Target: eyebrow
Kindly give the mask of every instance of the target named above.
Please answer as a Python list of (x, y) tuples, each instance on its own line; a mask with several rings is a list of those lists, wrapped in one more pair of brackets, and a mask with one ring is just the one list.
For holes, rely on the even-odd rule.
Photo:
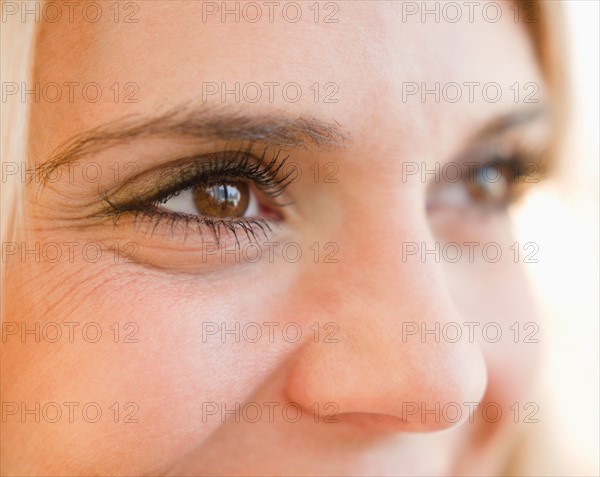
[(147, 118), (128, 116), (94, 128), (72, 138), (57, 147), (50, 156), (39, 168), (41, 182), (45, 182), (52, 172), (62, 166), (107, 148), (128, 143), (135, 139), (154, 137), (182, 137), (209, 140), (217, 140), (247, 142), (258, 142), (282, 148), (308, 149), (312, 146), (324, 151), (343, 148), (349, 139), (349, 134), (343, 131), (341, 125), (335, 120), (328, 122), (312, 117), (292, 116), (281, 114), (247, 114), (202, 106), (202, 108), (178, 107), (158, 116)]
[[(312, 117), (292, 117), (281, 114), (269, 115), (251, 115), (212, 108), (205, 106), (201, 108), (178, 107), (158, 116), (147, 118), (129, 116), (104, 124), (80, 134), (59, 145), (45, 162), (37, 169), (43, 186), (52, 172), (62, 166), (107, 148), (128, 143), (135, 139), (150, 137), (187, 137), (210, 140), (261, 142), (278, 147), (301, 149), (307, 150), (312, 146), (324, 151), (344, 148), (350, 137), (336, 120), (328, 122)], [(545, 106), (525, 111), (517, 111), (495, 119), (477, 132), (474, 139), (479, 139), (498, 134), (527, 123), (550, 116), (549, 111)]]
[(519, 128), (517, 127), (537, 121), (550, 120), (552, 119), (552, 112), (546, 105), (526, 110), (519, 110), (499, 117), (484, 125), (484, 127), (477, 132), (475, 139), (483, 138), (495, 135), (499, 135), (512, 129)]

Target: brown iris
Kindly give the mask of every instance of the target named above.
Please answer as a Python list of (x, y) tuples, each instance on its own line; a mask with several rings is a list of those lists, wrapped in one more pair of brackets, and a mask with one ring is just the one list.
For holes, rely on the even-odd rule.
[(243, 182), (233, 182), (225, 182), (208, 185), (201, 185), (197, 186), (192, 190), (194, 201), (199, 213), (203, 216), (221, 218), (236, 218), (244, 216), (245, 212), (247, 211), (250, 199), (250, 193), (248, 185)]
[(474, 199), (481, 201), (501, 202), (505, 200), (508, 192), (510, 176), (510, 169), (497, 164), (490, 164), (475, 172), (474, 180), (469, 182), (469, 190)]

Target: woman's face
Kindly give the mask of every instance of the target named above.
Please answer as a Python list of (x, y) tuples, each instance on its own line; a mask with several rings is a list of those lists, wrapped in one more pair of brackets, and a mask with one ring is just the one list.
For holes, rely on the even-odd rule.
[(3, 416), (2, 461), (7, 472), (47, 475), (443, 475), (498, 472), (528, 417), (537, 411), (529, 393), (540, 335), (522, 263), (537, 251), (513, 238), (508, 205), (523, 183), (534, 181), (536, 155), (546, 142), (545, 90), (526, 25), (516, 21), (510, 6), (474, 6), (471, 22), (466, 4), (460, 21), (452, 23), (455, 13), (438, 5), (439, 21), (419, 3), (351, 2), (240, 5), (235, 2), (130, 2), (115, 9), (102, 3), (102, 17), (93, 23), (76, 8), (70, 22), (66, 5), (60, 22), (40, 21), (34, 74), (40, 93), (25, 95), (31, 107), (29, 167), (22, 234), (2, 251), (6, 267), (2, 366)]

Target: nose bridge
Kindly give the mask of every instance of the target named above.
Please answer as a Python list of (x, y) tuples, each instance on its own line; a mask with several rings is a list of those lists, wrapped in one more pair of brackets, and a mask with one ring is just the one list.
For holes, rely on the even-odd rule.
[[(439, 429), (447, 426), (434, 418), (430, 424), (421, 422), (421, 414), (412, 412), (410, 416), (403, 415), (408, 402), (411, 409), (424, 407), (430, 411), (449, 402), (477, 402), (483, 394), (486, 378), (482, 357), (477, 345), (464, 340), (450, 342), (440, 333), (445, 323), (460, 322), (444, 283), (438, 263), (401, 262), (397, 245), (371, 247), (368, 256), (354, 254), (352, 267), (339, 271), (328, 290), (328, 296), (335, 295), (338, 308), (334, 311), (326, 307), (328, 316), (319, 318), (335, 322), (339, 328), (336, 343), (309, 342), (298, 352), (289, 375), (287, 391), (292, 399), (310, 408), (315, 402), (335, 402), (340, 413), (388, 416), (401, 427)], [(321, 282), (317, 277), (313, 283), (318, 287)]]

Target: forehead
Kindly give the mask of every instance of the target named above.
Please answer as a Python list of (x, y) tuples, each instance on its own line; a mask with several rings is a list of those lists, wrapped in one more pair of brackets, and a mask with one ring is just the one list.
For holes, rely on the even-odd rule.
[[(159, 110), (178, 104), (226, 103), (252, 110), (277, 109), (333, 119), (347, 127), (355, 137), (363, 130), (378, 127), (383, 133), (428, 127), (431, 133), (448, 131), (441, 125), (451, 120), (458, 127), (479, 123), (494, 114), (502, 114), (515, 107), (515, 82), (520, 90), (526, 82), (542, 83), (525, 24), (516, 22), (508, 6), (485, 8), (486, 2), (474, 2), (481, 6), (467, 8), (464, 1), (455, 3), (459, 9), (448, 9), (443, 2), (237, 2), (163, 1), (133, 2), (112, 10), (103, 4), (100, 21), (93, 22), (75, 10), (72, 22), (42, 23), (38, 45), (35, 79), (43, 84), (76, 82), (74, 100), (35, 106), (34, 118), (49, 126), (57, 117), (70, 119), (50, 134), (51, 128), (44, 128), (49, 144), (127, 114), (153, 115)], [(102, 94), (98, 102), (83, 100), (78, 89), (95, 82), (88, 95)], [(496, 83), (503, 97), (497, 102), (485, 99), (498, 96)], [(457, 103), (449, 102), (458, 94), (463, 98)]]

